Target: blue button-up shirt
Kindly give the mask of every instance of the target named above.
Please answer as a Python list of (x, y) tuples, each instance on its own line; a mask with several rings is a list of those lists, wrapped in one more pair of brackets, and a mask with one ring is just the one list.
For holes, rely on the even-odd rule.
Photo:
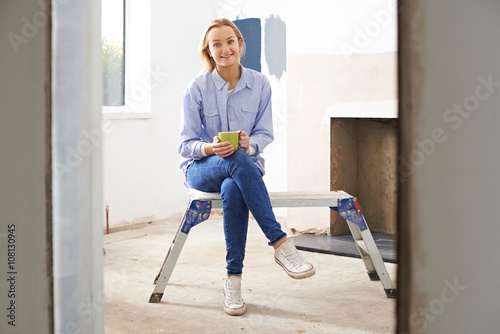
[(185, 172), (191, 162), (204, 158), (200, 150), (204, 144), (213, 142), (213, 137), (222, 132), (244, 130), (250, 137), (250, 145), (256, 150), (251, 157), (260, 171), (264, 175), (264, 158), (260, 155), (266, 146), (274, 140), (273, 132), (270, 83), (266, 77), (259, 72), (241, 66), (241, 76), (228, 101), (228, 85), (215, 69), (210, 72), (197, 76), (188, 85), (183, 95), (182, 106), (181, 127), (179, 153), (181, 157), (180, 168)]

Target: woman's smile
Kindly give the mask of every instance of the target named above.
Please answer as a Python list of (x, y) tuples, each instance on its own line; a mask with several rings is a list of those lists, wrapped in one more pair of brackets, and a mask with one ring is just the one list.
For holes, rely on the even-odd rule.
[(235, 66), (239, 66), (239, 57), (242, 47), (232, 28), (227, 26), (220, 27), (214, 28), (208, 33), (207, 37), (209, 46), (209, 55), (213, 58), (217, 65), (227, 67), (235, 65)]

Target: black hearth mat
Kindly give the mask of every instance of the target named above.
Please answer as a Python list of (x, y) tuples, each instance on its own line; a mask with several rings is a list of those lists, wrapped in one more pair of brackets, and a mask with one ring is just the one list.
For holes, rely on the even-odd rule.
[[(351, 257), (360, 258), (361, 257), (351, 234), (345, 234), (337, 236), (332, 236), (309, 234), (300, 235), (291, 237), (294, 241), (297, 249), (307, 251)], [(397, 263), (397, 238), (396, 234), (383, 233), (379, 232), (371, 232), (384, 262)]]

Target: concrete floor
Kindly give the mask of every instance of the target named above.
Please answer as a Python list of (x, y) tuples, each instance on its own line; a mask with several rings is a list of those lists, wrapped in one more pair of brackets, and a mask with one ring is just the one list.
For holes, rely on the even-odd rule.
[[(358, 259), (307, 252), (301, 252), (317, 269), (316, 276), (302, 280), (293, 280), (274, 262), (272, 249), (255, 221), (250, 221), (242, 289), (242, 293), (247, 305), (247, 313), (238, 317), (232, 317), (225, 314), (222, 308), (223, 299), (222, 288), (225, 276), (225, 246), (221, 214), (212, 214), (210, 219), (192, 229), (160, 304), (147, 303), (154, 287), (153, 282), (163, 261), (178, 225), (179, 218), (152, 224), (146, 228), (114, 233), (104, 236), (105, 251), (104, 264), (105, 311), (106, 333), (280, 333), (395, 333), (395, 299), (386, 298), (381, 282), (370, 281), (362, 261)], [(392, 278), (396, 278), (396, 264), (385, 263)]]

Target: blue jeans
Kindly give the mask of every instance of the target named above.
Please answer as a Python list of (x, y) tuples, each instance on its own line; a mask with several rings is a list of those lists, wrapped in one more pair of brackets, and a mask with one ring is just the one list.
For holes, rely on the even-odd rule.
[(264, 233), (272, 245), (286, 236), (274, 215), (268, 193), (260, 172), (248, 154), (242, 150), (238, 150), (228, 157), (223, 158), (213, 155), (193, 162), (187, 169), (186, 178), (190, 187), (203, 192), (220, 192), (223, 209), (223, 220), (227, 254), (226, 258), (228, 275), (241, 275), (242, 273), (248, 227), (249, 210), (250, 210)]

